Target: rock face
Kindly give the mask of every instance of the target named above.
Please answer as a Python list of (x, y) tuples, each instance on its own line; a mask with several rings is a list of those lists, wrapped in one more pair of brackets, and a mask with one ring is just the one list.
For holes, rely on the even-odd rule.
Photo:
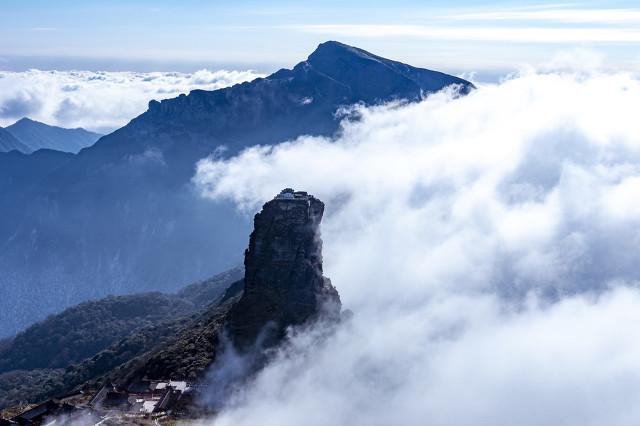
[(238, 346), (252, 344), (265, 329), (274, 338), (280, 338), (287, 326), (301, 324), (319, 314), (334, 316), (339, 314), (341, 304), (339, 296), (329, 280), (322, 275), (322, 242), (319, 236), (319, 226), (324, 210), (324, 205), (321, 201), (306, 193), (285, 189), (276, 197), (264, 205), (262, 211), (254, 217), (254, 230), (250, 237), (249, 247), (245, 253), (244, 295), (231, 311), (228, 325), (230, 336)]
[(321, 201), (305, 193), (286, 189), (264, 205), (262, 211), (255, 216), (255, 227), (250, 237), (249, 247), (245, 252), (245, 273), (243, 290), (233, 284), (225, 294), (171, 340), (167, 341), (144, 357), (133, 361), (130, 366), (123, 369), (127, 376), (119, 382), (131, 382), (142, 378), (194, 380), (202, 376), (206, 369), (219, 358), (221, 351), (225, 350), (222, 336), (226, 336), (240, 352), (260, 350), (278, 344), (284, 336), (287, 327), (302, 324), (320, 317), (336, 321), (340, 315), (341, 303), (338, 293), (329, 280), (322, 275), (322, 244), (319, 234), (319, 226), (325, 206)]

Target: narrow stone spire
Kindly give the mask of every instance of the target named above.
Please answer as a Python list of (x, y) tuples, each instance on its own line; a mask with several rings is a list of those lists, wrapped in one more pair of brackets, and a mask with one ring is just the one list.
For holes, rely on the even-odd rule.
[(229, 330), (234, 342), (240, 346), (253, 343), (260, 333), (267, 331), (268, 337), (278, 340), (283, 334), (287, 326), (300, 324), (319, 315), (338, 315), (341, 305), (338, 293), (329, 280), (322, 275), (322, 241), (319, 234), (319, 227), (324, 211), (324, 203), (309, 194), (287, 188), (263, 206), (262, 211), (254, 217), (254, 230), (250, 237), (249, 247), (245, 252), (245, 270), (244, 293), (241, 299), (230, 312)]

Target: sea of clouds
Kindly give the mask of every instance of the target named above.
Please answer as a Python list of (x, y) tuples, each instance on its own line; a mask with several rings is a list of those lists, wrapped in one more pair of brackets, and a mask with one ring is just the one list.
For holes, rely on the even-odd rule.
[(294, 333), (274, 361), (247, 386), (231, 395), (224, 411), (209, 423), (220, 425), (506, 425), (627, 425), (640, 423), (640, 149), (640, 79), (632, 74), (590, 74), (525, 72), (497, 84), (483, 85), (465, 98), (442, 92), (416, 104), (354, 109), (335, 139), (304, 137), (272, 147), (254, 147), (230, 159), (209, 158), (200, 162), (194, 179), (206, 197), (235, 200), (239, 208), (252, 212), (286, 186), (311, 192), (327, 204), (322, 229), (325, 269), (353, 317), (327, 338), (319, 327)]
[(29, 70), (21, 72), (0, 71), (0, 126), (5, 127), (24, 117), (50, 124), (70, 128), (82, 127), (86, 129), (103, 133), (107, 133), (124, 125), (130, 120), (145, 111), (150, 100), (154, 99), (158, 100), (175, 97), (194, 89), (214, 90), (263, 76), (252, 71), (216, 71), (202, 70), (192, 73), (166, 72), (114, 72)]

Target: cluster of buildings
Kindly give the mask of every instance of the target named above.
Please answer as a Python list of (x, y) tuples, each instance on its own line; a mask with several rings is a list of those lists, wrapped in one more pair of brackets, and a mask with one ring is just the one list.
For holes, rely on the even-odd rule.
[(149, 414), (169, 411), (184, 395), (190, 391), (188, 383), (184, 381), (150, 381), (142, 380), (131, 385), (126, 389), (120, 390), (111, 385), (106, 385), (90, 400), (88, 405), (95, 410), (100, 411), (106, 411), (115, 410), (119, 412), (125, 412), (133, 414)]
[(77, 407), (73, 400), (82, 397), (82, 393), (78, 392), (61, 398), (50, 399), (40, 404), (30, 407), (19, 414), (14, 416), (9, 419), (0, 418), (0, 426), (8, 426), (23, 425), (27, 426), (55, 424), (54, 419), (65, 419), (71, 421), (77, 416), (86, 414), (83, 409)]
[(0, 426), (13, 426), (20, 425), (31, 426), (65, 424), (77, 418), (83, 417), (82, 424), (126, 424), (124, 420), (129, 419), (158, 418), (162, 416), (174, 413), (178, 407), (182, 407), (190, 401), (192, 388), (187, 382), (170, 380), (160, 381), (141, 380), (130, 385), (125, 389), (120, 389), (112, 385), (104, 385), (91, 399), (81, 391), (58, 399), (52, 399), (32, 407), (9, 419), (0, 419)]
[(285, 188), (274, 198), (280, 200), (307, 200), (309, 197), (308, 193), (304, 191), (295, 191), (291, 188)]

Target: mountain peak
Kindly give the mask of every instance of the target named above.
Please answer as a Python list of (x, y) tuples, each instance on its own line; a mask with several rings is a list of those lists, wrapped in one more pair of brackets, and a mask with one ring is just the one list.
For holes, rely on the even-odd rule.
[(353, 102), (363, 102), (368, 105), (396, 99), (419, 100), (426, 94), (436, 92), (448, 86), (455, 85), (462, 94), (468, 93), (474, 86), (469, 82), (459, 78), (439, 72), (415, 67), (396, 61), (377, 56), (365, 50), (335, 41), (328, 41), (320, 44), (308, 59), (295, 67), (294, 71), (309, 73), (314, 72), (347, 87)]
[[(43, 122), (35, 120), (25, 116), (17, 121), (7, 128), (15, 128), (23, 126), (28, 126), (41, 128), (56, 129), (68, 131), (72, 131), (76, 129), (69, 128), (65, 128), (53, 125), (47, 124)], [(82, 128), (77, 128), (78, 130)]]
[(356, 60), (360, 59), (376, 61), (381, 60), (388, 60), (375, 55), (363, 49), (345, 44), (338, 41), (331, 40), (319, 44), (317, 48), (312, 52), (307, 61), (313, 63), (313, 61), (331, 59)]
[(102, 135), (87, 131), (81, 128), (69, 129), (51, 125), (31, 119), (24, 116), (6, 129), (19, 141), (25, 146), (22, 152), (27, 153), (35, 152), (40, 149), (51, 149), (64, 152), (77, 153), (83, 148), (92, 145)]
[(317, 48), (312, 52), (309, 58), (321, 56), (351, 55), (357, 56), (364, 54), (364, 56), (375, 56), (362, 49), (358, 48), (336, 41), (331, 40), (319, 44)]
[(327, 41), (319, 45), (309, 56), (306, 62), (325, 71), (337, 68), (358, 66), (358, 62), (361, 65), (367, 62), (383, 65), (385, 61), (393, 62), (375, 55), (362, 49), (355, 47), (336, 41)]
[(23, 117), (14, 123), (14, 124), (25, 123), (32, 123), (45, 124), (34, 120), (33, 120), (28, 117)]
[(242, 347), (253, 342), (269, 323), (273, 326), (277, 338), (282, 338), (286, 327), (303, 323), (322, 313), (335, 317), (340, 311), (340, 299), (336, 290), (322, 272), (322, 242), (318, 232), (324, 209), (324, 203), (306, 192), (286, 188), (272, 200), (266, 203), (254, 219), (254, 230), (251, 234), (248, 248), (245, 253), (245, 270), (244, 293), (241, 300), (231, 311), (229, 325), (234, 342)]

